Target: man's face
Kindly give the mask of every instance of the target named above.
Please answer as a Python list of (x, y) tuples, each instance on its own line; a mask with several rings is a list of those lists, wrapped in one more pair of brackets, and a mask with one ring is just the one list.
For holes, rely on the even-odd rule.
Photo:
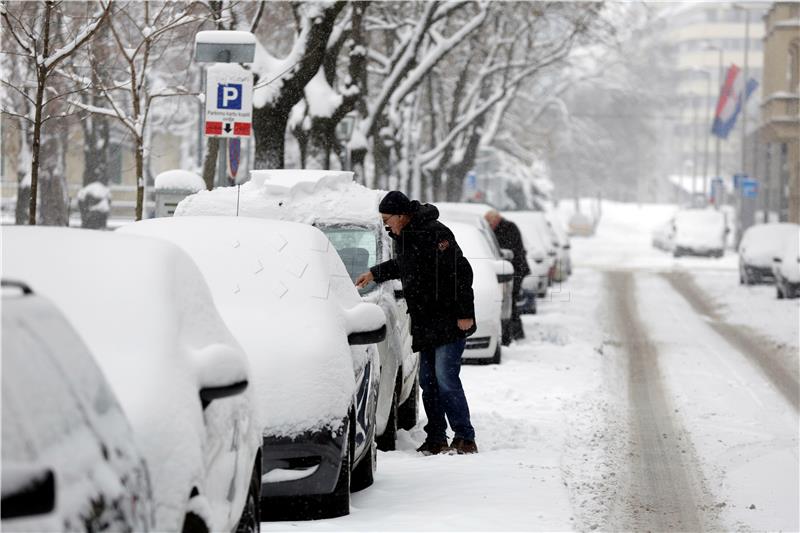
[(409, 218), (408, 215), (388, 214), (381, 214), (383, 220), (384, 226), (388, 228), (390, 231), (396, 235), (399, 235), (401, 231), (406, 224)]

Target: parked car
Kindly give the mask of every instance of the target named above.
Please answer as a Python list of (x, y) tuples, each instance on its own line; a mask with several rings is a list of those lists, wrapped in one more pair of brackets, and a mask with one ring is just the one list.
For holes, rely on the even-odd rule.
[(675, 229), (675, 222), (671, 219), (659, 225), (653, 230), (652, 237), (652, 243), (653, 247), (671, 253), (674, 247)]
[[(488, 258), (494, 260), (497, 267), (497, 279), (503, 290), (501, 317), (504, 344), (509, 344), (511, 340), (510, 327), (512, 308), (515, 303), (513, 299), (513, 267), (509, 261), (513, 258), (513, 251), (501, 249), (494, 232), (484, 217), (492, 207), (487, 204), (477, 203), (462, 203), (440, 202), (435, 204), (440, 212), (440, 220), (447, 225), (451, 222), (459, 222), (471, 224), (479, 229), (487, 243), (490, 254)], [(467, 343), (467, 349), (471, 346)]]
[(570, 235), (579, 236), (592, 236), (595, 232), (595, 222), (587, 215), (580, 212), (575, 212), (570, 217), (568, 221), (568, 231)]
[[(309, 170), (257, 170), (252, 173), (253, 179), (242, 187), (239, 203), (240, 214), (275, 220), (285, 220), (311, 224), (323, 231), (336, 249), (352, 280), (372, 266), (393, 256), (393, 241), (385, 231), (377, 207), (383, 193), (369, 189), (353, 181), (351, 172)], [(419, 361), (418, 355), (412, 351), (409, 316), (399, 279), (379, 285), (373, 283), (359, 291), (364, 301), (378, 304), (384, 312), (387, 322), (386, 339), (378, 344), (380, 359), (380, 383), (376, 413), (376, 441), (380, 450), (394, 450), (398, 429), (410, 429), (417, 425), (419, 390), (417, 377)], [(223, 188), (190, 197), (180, 205), (177, 216), (228, 213), (236, 198), (233, 190)]]
[(775, 280), (777, 298), (781, 299), (786, 298), (794, 298), (800, 296), (800, 239), (796, 233), (784, 240), (782, 249), (778, 255), (774, 258), (773, 265), (773, 273)]
[(155, 531), (235, 530), (256, 531), (259, 526), (258, 507), (260, 480), (259, 435), (253, 422), (252, 390), (248, 390), (248, 367), (245, 353), (221, 320), (204, 279), (188, 255), (171, 243), (128, 235), (66, 228), (3, 226), (3, 276), (24, 280), (50, 298), (64, 312), (94, 355), (132, 425), (136, 442), (148, 464), (155, 506)]
[(546, 297), (547, 289), (556, 278), (556, 272), (561, 269), (559, 258), (559, 241), (552, 228), (550, 228), (543, 212), (527, 211), (510, 211), (504, 212), (503, 216), (516, 223), (520, 231), (531, 247), (526, 244), (526, 249), (529, 253), (529, 265), (532, 271), (531, 275), (536, 276), (535, 280), (523, 280), (523, 288), (536, 286), (540, 298)]
[(739, 283), (748, 285), (756, 283), (774, 282), (774, 277), (772, 265), (774, 257), (779, 257), (784, 248), (787, 239), (800, 239), (800, 225), (788, 223), (770, 223), (751, 226), (745, 231), (740, 242), (738, 250), (739, 254)]
[[(485, 363), (500, 364), (502, 356), (502, 332), (501, 309), (503, 302), (503, 287), (498, 283), (498, 279), (506, 279), (502, 276), (512, 276), (513, 268), (507, 261), (494, 259), (488, 243), (478, 228), (471, 224), (455, 222), (444, 220), (445, 225), (452, 231), (458, 244), (473, 270), (473, 285), (476, 331), (467, 339), (462, 359)], [(498, 275), (498, 271), (507, 273)]]
[(556, 211), (545, 211), (544, 214), (548, 227), (552, 230), (552, 234), (556, 237), (558, 243), (557, 256), (558, 259), (557, 266), (554, 276), (554, 281), (564, 281), (572, 274), (571, 253), (571, 244), (568, 233)]
[(2, 529), (6, 531), (148, 531), (154, 527), (153, 502), (146, 464), (136, 445), (130, 425), (114, 394), (85, 344), (57, 307), (24, 283), (3, 279), (2, 287)]
[(685, 209), (677, 212), (674, 217), (674, 239), (673, 256), (678, 257), (688, 255), (722, 257), (724, 252), (726, 237), (729, 231), (724, 213), (713, 209)]
[(208, 282), (221, 316), (248, 353), (257, 401), (258, 432), (263, 435), (261, 485), (264, 515), (271, 518), (304, 519), (339, 516), (349, 513), (350, 492), (372, 485), (376, 463), (375, 420), (380, 364), (375, 343), (382, 341), (386, 330), (383, 311), (375, 304), (362, 302), (340, 258), (321, 231), (306, 224), (242, 217), (182, 216), (141, 221), (118, 230), (167, 240), (183, 248), (195, 261)]

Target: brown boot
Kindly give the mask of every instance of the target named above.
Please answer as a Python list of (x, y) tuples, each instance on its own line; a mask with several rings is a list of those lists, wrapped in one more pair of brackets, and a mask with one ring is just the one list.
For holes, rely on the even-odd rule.
[(441, 442), (433, 442), (425, 441), (421, 446), (416, 449), (416, 451), (423, 454), (427, 456), (432, 455), (436, 455), (442, 453), (446, 453), (452, 451), (452, 448), (448, 445), (447, 441)]
[(474, 440), (467, 440), (460, 438), (454, 438), (451, 447), (455, 450), (457, 454), (471, 454), (478, 453), (478, 448)]

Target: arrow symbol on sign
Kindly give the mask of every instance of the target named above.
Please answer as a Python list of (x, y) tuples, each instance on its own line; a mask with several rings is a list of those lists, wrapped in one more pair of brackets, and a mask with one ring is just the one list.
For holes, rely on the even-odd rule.
[(225, 123), (224, 130), (226, 133), (230, 133), (231, 131), (231, 124), (229, 123)]

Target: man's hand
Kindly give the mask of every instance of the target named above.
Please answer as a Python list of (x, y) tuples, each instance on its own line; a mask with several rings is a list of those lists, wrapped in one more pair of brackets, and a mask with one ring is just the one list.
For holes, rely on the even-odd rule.
[(356, 280), (355, 284), (357, 288), (362, 288), (374, 280), (373, 274), (369, 271), (368, 271), (360, 275)]
[(469, 329), (473, 326), (474, 322), (475, 321), (471, 318), (467, 318), (463, 319), (458, 319), (457, 324), (459, 328), (463, 331), (465, 331)]

